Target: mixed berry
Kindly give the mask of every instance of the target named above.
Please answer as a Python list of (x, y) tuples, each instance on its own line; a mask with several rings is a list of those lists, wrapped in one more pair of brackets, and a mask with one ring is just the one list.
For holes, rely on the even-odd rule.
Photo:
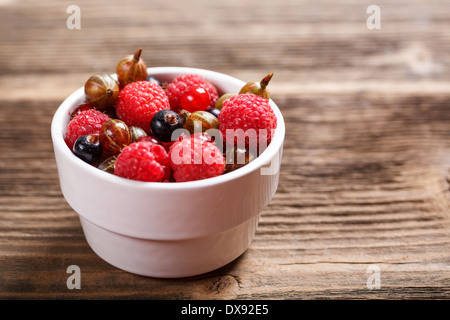
[(67, 145), (77, 157), (103, 171), (128, 179), (150, 182), (184, 182), (212, 178), (240, 168), (252, 161), (263, 152), (272, 139), (273, 133), (277, 126), (277, 119), (269, 103), (269, 94), (266, 88), (273, 74), (269, 74), (261, 81), (249, 82), (236, 93), (231, 92), (220, 93), (213, 83), (196, 74), (183, 74), (169, 83), (164, 83), (156, 77), (147, 74), (147, 66), (143, 60), (140, 49), (133, 55), (127, 56), (120, 60), (116, 69), (117, 80), (107, 74), (94, 74), (85, 83), (85, 101), (72, 112), (64, 136)]

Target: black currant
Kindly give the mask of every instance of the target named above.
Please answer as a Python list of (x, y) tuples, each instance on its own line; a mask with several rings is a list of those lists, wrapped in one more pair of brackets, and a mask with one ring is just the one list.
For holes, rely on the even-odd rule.
[(206, 109), (206, 111), (212, 114), (213, 114), (217, 119), (220, 113), (220, 110), (216, 108), (210, 108)]
[(183, 128), (183, 124), (181, 119), (177, 113), (171, 110), (161, 110), (154, 115), (150, 123), (150, 128), (153, 136), (163, 142), (172, 142), (172, 133), (177, 129)]
[(87, 163), (91, 164), (99, 160), (102, 154), (102, 146), (99, 139), (99, 134), (91, 134), (85, 135), (79, 137), (75, 142), (73, 148), (73, 153), (78, 157)]

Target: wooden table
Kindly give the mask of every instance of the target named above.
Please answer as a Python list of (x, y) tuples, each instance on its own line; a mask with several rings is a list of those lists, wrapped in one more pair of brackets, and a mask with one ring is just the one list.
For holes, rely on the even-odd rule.
[[(269, 1), (133, 1), (75, 1), (81, 10), (81, 29), (67, 29), (69, 2), (1, 0), (0, 9), (0, 299), (373, 299), (448, 299), (450, 295), (450, 74), (450, 1), (377, 1), (381, 14), (381, 29), (370, 30), (367, 26), (369, 1), (301, 1), (291, 0)], [(264, 209), (254, 241), (244, 255), (221, 269), (195, 277), (171, 280), (142, 277), (119, 270), (100, 259), (87, 245), (77, 215), (66, 202), (61, 193), (50, 135), (51, 118), (62, 100), (86, 81), (95, 72), (113, 72), (118, 59), (140, 47), (149, 66), (183, 66), (204, 68), (226, 73), (247, 81), (258, 80), (270, 71), (275, 73), (269, 88), (285, 118), (287, 130), (278, 191), (268, 207)], [(70, 264), (81, 268), (81, 289), (68, 290), (66, 284)]]

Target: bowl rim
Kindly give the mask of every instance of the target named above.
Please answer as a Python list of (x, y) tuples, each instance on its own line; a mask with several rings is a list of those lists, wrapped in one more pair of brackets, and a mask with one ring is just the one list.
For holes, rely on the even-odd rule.
[[(248, 164), (240, 168), (222, 175), (206, 179), (193, 181), (168, 183), (156, 182), (146, 182), (123, 178), (110, 173), (105, 172), (83, 161), (74, 155), (67, 146), (64, 140), (64, 133), (67, 125), (64, 121), (75, 107), (75, 103), (80, 103), (81, 99), (84, 95), (84, 86), (78, 89), (71, 94), (63, 101), (54, 114), (51, 125), (51, 135), (54, 149), (64, 154), (66, 159), (71, 161), (72, 165), (76, 166), (110, 183), (116, 183), (135, 188), (161, 189), (174, 190), (189, 188), (200, 188), (225, 183), (247, 175), (268, 165), (281, 149), (283, 145), (285, 134), (285, 122), (280, 110), (273, 100), (269, 98), (269, 103), (272, 108), (277, 119), (277, 126), (271, 141), (265, 150), (254, 160)], [(223, 73), (204, 69), (187, 67), (152, 67), (148, 68), (148, 75), (161, 75), (174, 77), (183, 74), (193, 73), (198, 74), (214, 84), (215, 81), (219, 81), (232, 82), (242, 87), (246, 82), (234, 77)]]

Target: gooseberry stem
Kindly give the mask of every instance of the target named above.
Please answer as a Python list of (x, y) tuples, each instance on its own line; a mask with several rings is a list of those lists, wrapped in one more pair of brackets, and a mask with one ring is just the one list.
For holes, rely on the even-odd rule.
[(261, 80), (260, 85), (262, 88), (266, 88), (273, 75), (273, 72), (270, 73)]
[(139, 61), (142, 51), (142, 50), (140, 47), (135, 53), (133, 59), (137, 62)]

